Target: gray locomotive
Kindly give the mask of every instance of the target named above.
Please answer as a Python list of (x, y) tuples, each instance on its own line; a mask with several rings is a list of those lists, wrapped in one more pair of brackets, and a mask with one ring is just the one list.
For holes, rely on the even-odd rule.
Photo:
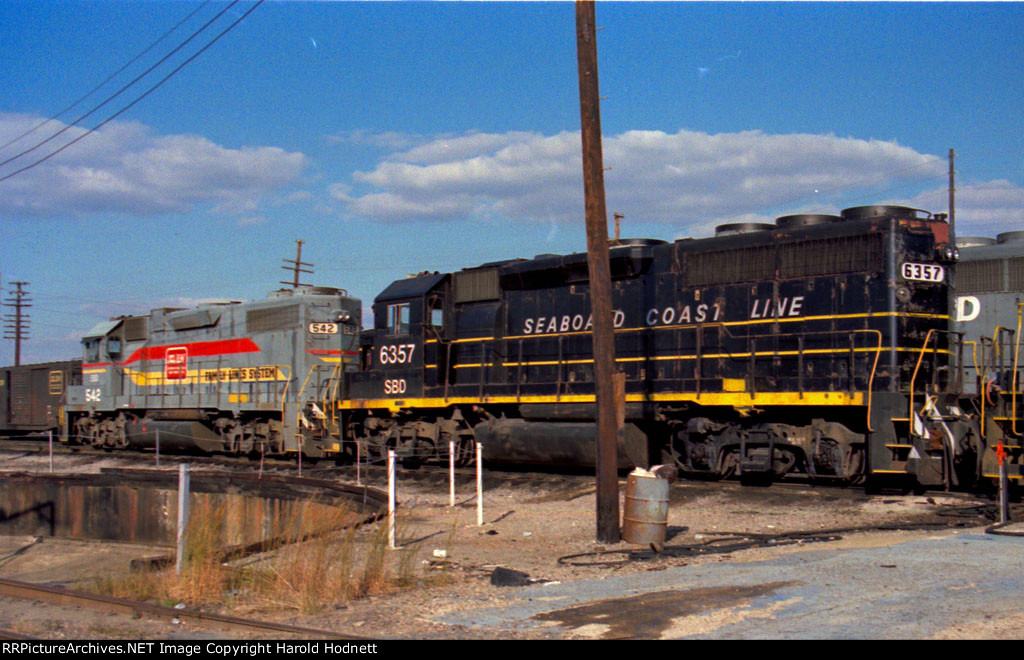
[(154, 309), (148, 315), (119, 318), (94, 326), (83, 339), (82, 384), (68, 388), (66, 406), (68, 441), (104, 447), (154, 446), (158, 435), (161, 446), (245, 454), (252, 452), (284, 453), (300, 451), (314, 457), (340, 451), (336, 402), (344, 396), (342, 373), (354, 365), (362, 303), (341, 289), (308, 287), (295, 290), (282, 289), (263, 301), (205, 305), (192, 309)]
[(1008, 469), (1009, 478), (1019, 484), (1024, 472), (1021, 442), (1024, 427), (1020, 370), (1024, 367), (1021, 351), (1022, 319), (1024, 300), (1024, 230), (1001, 233), (995, 238), (961, 237), (956, 240), (961, 256), (957, 271), (956, 292), (955, 329), (963, 335), (963, 346), (958, 355), (967, 376), (964, 382), (965, 403), (978, 418), (985, 437), (984, 452), (978, 463), (978, 478), (998, 479), (998, 453), (1003, 453)]

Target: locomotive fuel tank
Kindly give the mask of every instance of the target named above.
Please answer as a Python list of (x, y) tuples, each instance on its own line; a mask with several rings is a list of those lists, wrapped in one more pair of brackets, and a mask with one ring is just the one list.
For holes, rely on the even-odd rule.
[[(473, 430), (476, 441), (484, 444), (486, 461), (505, 464), (525, 464), (562, 466), (595, 467), (597, 462), (595, 437), (597, 433), (596, 423), (583, 422), (540, 422), (521, 419), (490, 419), (475, 426)], [(617, 466), (621, 469), (649, 466), (648, 438), (635, 424), (627, 423), (623, 427), (618, 439)]]

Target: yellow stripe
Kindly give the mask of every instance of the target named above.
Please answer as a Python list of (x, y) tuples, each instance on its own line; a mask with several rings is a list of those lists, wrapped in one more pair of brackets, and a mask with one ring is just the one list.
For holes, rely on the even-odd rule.
[(84, 369), (82, 370), (83, 374), (87, 374), (106, 373), (106, 367), (102, 368), (98, 368)]
[[(728, 322), (709, 322), (697, 324), (675, 325), (658, 325), (615, 329), (614, 332), (619, 333), (639, 332), (645, 330), (678, 330), (721, 327), (739, 327), (749, 325), (762, 325), (768, 323), (791, 323), (828, 320), (839, 320), (899, 317), (900, 318), (914, 318), (938, 320), (950, 320), (950, 315), (901, 312), (880, 312), (874, 313), (835, 315), (824, 315), (804, 317), (771, 318)], [(562, 336), (568, 336), (591, 335), (590, 330), (568, 332), (538, 333), (523, 335), (512, 335), (501, 338), (503, 340), (514, 340), (532, 338), (548, 338)], [(484, 341), (494, 341), (494, 337), (458, 339), (449, 343), (464, 343)], [(437, 339), (427, 339), (425, 343), (436, 343)]]
[[(983, 474), (983, 477), (987, 478), (996, 479), (1000, 478), (1000, 474)], [(1016, 474), (1010, 474), (1007, 479), (1012, 479), (1021, 480), (1023, 475)]]
[[(275, 367), (276, 372), (274, 377), (251, 377), (251, 369), (269, 369), (272, 365), (257, 367), (210, 369), (189, 369), (186, 378), (180, 379), (165, 379), (163, 370), (151, 371), (138, 371), (126, 368), (123, 374), (129, 377), (134, 385), (141, 386), (186, 385), (195, 384), (214, 385), (228, 383), (243, 383), (284, 381), (289, 379), (280, 366)], [(238, 378), (233, 377), (235, 373), (239, 374)]]
[[(828, 406), (863, 406), (865, 399), (863, 392), (808, 392), (758, 393), (752, 396), (745, 392), (697, 393), (689, 392), (677, 393), (631, 394), (626, 395), (627, 402), (694, 402), (700, 405), (750, 407), (774, 405)], [(395, 411), (408, 408), (441, 408), (453, 405), (464, 405), (477, 403), (496, 404), (531, 403), (592, 403), (595, 399), (594, 395), (549, 395), (525, 396), (511, 396), (457, 397), (441, 398), (356, 399), (338, 402), (339, 409), (345, 410), (371, 408), (385, 408)]]
[[(549, 366), (581, 364), (592, 364), (594, 359), (577, 359), (560, 361), (555, 360), (518, 362), (505, 362), (502, 366), (506, 367), (531, 366)], [(616, 358), (615, 362), (620, 363), (654, 361), (696, 360), (698, 356), (694, 354), (688, 355), (671, 355)], [(701, 355), (701, 359), (744, 359), (752, 357), (750, 352), (742, 353), (709, 353)], [(753, 354), (754, 357), (784, 357), (799, 356), (801, 351), (760, 351)], [(802, 351), (802, 355), (824, 355), (828, 354), (845, 355), (849, 353), (849, 349), (814, 349)], [(877, 353), (879, 349), (875, 347), (854, 348), (854, 353)], [(896, 352), (920, 353), (923, 348), (895, 347)], [(467, 368), (478, 368), (483, 365), (479, 363), (454, 364), (454, 369)], [(951, 351), (943, 349), (935, 352), (946, 355), (952, 355)], [(483, 366), (494, 367), (496, 363), (487, 363)], [(436, 365), (430, 364), (425, 368), (436, 368)], [(882, 353), (891, 350), (883, 346)]]

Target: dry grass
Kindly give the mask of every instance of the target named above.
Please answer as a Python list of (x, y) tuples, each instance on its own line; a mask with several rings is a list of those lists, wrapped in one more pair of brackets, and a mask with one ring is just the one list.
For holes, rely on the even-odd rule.
[(419, 570), (417, 546), (401, 546), (401, 539), (408, 538), (406, 521), (409, 514), (399, 516), (396, 531), (399, 549), (389, 550), (387, 522), (385, 518), (371, 526), (359, 526), (357, 515), (346, 507), (330, 506), (312, 500), (295, 506), (291, 514), (279, 520), (275, 536), (282, 544), (240, 568), (223, 564), (225, 529), (233, 524), (232, 513), (223, 504), (194, 507), (187, 531), (185, 570), (179, 576), (172, 567), (163, 570), (135, 571), (124, 577), (96, 581), (92, 590), (104, 594), (171, 605), (182, 602), (192, 607), (201, 606), (242, 607), (249, 609), (293, 609), (305, 613), (315, 613), (351, 600), (421, 584), (447, 580), (435, 571), (428, 577)]

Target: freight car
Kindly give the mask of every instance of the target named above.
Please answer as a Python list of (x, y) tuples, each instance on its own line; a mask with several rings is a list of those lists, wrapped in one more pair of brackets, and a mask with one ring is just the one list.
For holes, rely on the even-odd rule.
[[(616, 365), (626, 376), (619, 451), (620, 466), (672, 461), (687, 473), (769, 479), (794, 472), (834, 480), (904, 478), (926, 485), (956, 485), (972, 480), (981, 440), (977, 419), (958, 405), (962, 378), (951, 359), (952, 268), (957, 256), (945, 217), (899, 206), (849, 208), (838, 215), (798, 215), (779, 218), (774, 225), (724, 226), (716, 237), (675, 241), (627, 240), (611, 249)], [(451, 273), (428, 273), (394, 282), (374, 299), (374, 327), (361, 333), (359, 370), (345, 376), (348, 396), (338, 401), (347, 440), (378, 456), (391, 447), (412, 460), (433, 460), (445, 454), (451, 440), (463, 457), (472, 441), (482, 442), (492, 461), (593, 465), (595, 399), (587, 261), (584, 253), (489, 263)]]
[(252, 452), (280, 453), (301, 451), (312, 457), (340, 451), (334, 402), (344, 395), (342, 374), (355, 359), (362, 303), (338, 288), (309, 287), (276, 291), (267, 300), (246, 303), (208, 304), (192, 309), (154, 309), (147, 315), (118, 318), (95, 326), (83, 338), (82, 384), (67, 389), (68, 442), (105, 447), (153, 446), (158, 438), (162, 447), (245, 454)]
[(48, 432), (61, 433), (63, 419), (62, 408), (65, 391), (69, 386), (81, 384), (81, 359), (67, 361), (0, 367), (0, 434), (7, 435), (44, 434)]
[(996, 238), (962, 237), (957, 239), (960, 256), (957, 272), (955, 329), (963, 335), (963, 348), (959, 356), (963, 364), (965, 400), (978, 417), (985, 437), (984, 451), (978, 464), (979, 478), (998, 479), (997, 449), (1002, 443), (1009, 478), (1019, 483), (1024, 475), (1024, 457), (1021, 446), (1024, 427), (1020, 370), (1024, 365), (1021, 354), (1022, 308), (1024, 301), (1024, 230), (1001, 233)]

